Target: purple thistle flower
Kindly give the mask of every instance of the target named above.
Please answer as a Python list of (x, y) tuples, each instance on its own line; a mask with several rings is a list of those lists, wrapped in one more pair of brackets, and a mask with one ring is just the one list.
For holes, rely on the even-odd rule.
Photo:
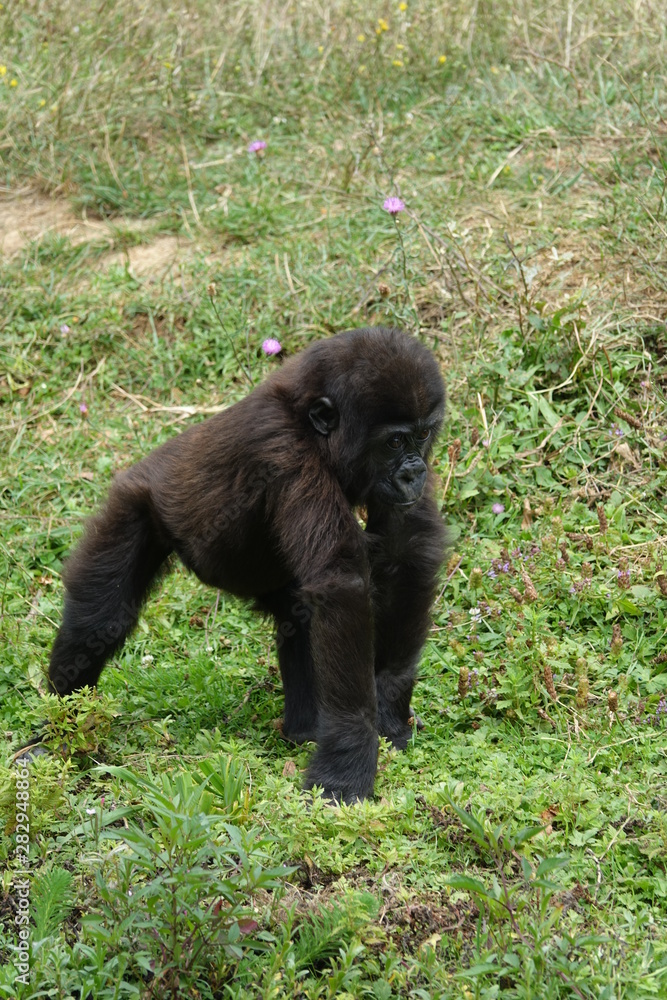
[(262, 344), (262, 349), (264, 353), (270, 356), (275, 355), (281, 352), (282, 346), (278, 340), (273, 338), (267, 338)]
[(267, 148), (267, 144), (266, 141), (260, 140), (256, 140), (249, 144), (247, 148), (247, 152), (258, 154)]
[(82, 402), (79, 406), (79, 408), (81, 415), (85, 417), (86, 416), (88, 412), (88, 408), (85, 402)]
[(383, 207), (385, 211), (394, 216), (404, 210), (406, 206), (400, 198), (394, 196), (390, 196), (384, 202)]
[(505, 506), (501, 503), (497, 502), (492, 505), (492, 510), (494, 514), (502, 514), (505, 510)]
[(60, 333), (63, 335), (67, 335), (70, 331), (70, 327), (66, 324), (62, 324), (60, 327)]

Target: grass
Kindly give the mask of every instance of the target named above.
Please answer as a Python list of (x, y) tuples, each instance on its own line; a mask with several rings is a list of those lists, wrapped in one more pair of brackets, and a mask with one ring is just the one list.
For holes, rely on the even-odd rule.
[[(665, 435), (667, 165), (666, 4), (424, 3), (206, 3), (9, 3), (0, 10), (0, 151), (15, 251), (0, 265), (1, 477), (0, 717), (6, 746), (0, 771), (0, 995), (38, 996), (613, 998), (667, 997), (666, 750), (667, 442)], [(61, 563), (118, 470), (215, 407), (237, 400), (271, 367), (258, 345), (277, 334), (289, 353), (333, 331), (375, 322), (402, 324), (435, 350), (448, 382), (448, 421), (436, 455), (442, 509), (453, 539), (415, 697), (426, 728), (401, 755), (382, 745), (375, 801), (337, 810), (298, 791), (309, 750), (285, 747), (273, 724), (282, 708), (270, 628), (234, 599), (213, 594), (177, 566), (151, 600), (133, 637), (104, 674), (98, 691), (61, 702), (44, 695), (43, 671), (61, 611)], [(16, 984), (17, 843), (15, 751), (41, 726), (52, 752), (30, 765), (32, 985)], [(395, 223), (381, 208), (387, 195), (400, 195), (408, 206)], [(34, 221), (47, 205), (61, 212), (50, 230)], [(246, 152), (255, 138), (269, 143), (263, 158)]]

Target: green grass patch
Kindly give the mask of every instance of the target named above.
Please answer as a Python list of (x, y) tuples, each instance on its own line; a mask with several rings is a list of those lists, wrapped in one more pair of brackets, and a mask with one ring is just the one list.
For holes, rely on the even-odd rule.
[[(10, 997), (404, 997), (634, 1000), (667, 996), (666, 637), (667, 557), (666, 317), (667, 139), (665, 4), (436, 3), (215, 4), (9, 2), (0, 9), (0, 233), (6, 253), (0, 265), (0, 714), (5, 750), (0, 768), (0, 995)], [(59, 568), (117, 471), (216, 407), (232, 404), (271, 369), (260, 342), (277, 335), (289, 353), (337, 330), (379, 322), (404, 326), (432, 347), (441, 362), (449, 393), (447, 424), (436, 453), (442, 511), (453, 535), (414, 702), (426, 725), (402, 755), (382, 744), (375, 801), (336, 810), (299, 792), (309, 750), (280, 741), (281, 692), (270, 627), (238, 601), (211, 592), (176, 565), (152, 597), (134, 634), (103, 675), (99, 689), (59, 701), (44, 694), (43, 672), (62, 609)], [(17, 882), (23, 863), (19, 792), (29, 791), (31, 981), (17, 984)], [(37, 729), (51, 752), (37, 755), (21, 788), (12, 757)], [(381, 205), (393, 193), (408, 206), (395, 223)], [(247, 151), (256, 138), (268, 142), (262, 157)]]

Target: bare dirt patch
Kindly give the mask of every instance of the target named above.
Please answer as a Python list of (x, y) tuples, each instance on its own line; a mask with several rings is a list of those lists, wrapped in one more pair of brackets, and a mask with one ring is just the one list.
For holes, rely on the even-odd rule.
[(138, 277), (162, 273), (194, 251), (197, 246), (187, 238), (171, 235), (157, 236), (144, 243), (117, 251), (117, 233), (119, 229), (140, 232), (148, 229), (151, 224), (149, 220), (121, 217), (108, 221), (88, 218), (85, 214), (76, 214), (65, 200), (48, 197), (28, 189), (0, 201), (0, 252), (5, 258), (21, 253), (25, 246), (50, 234), (65, 236), (73, 246), (89, 242), (108, 242), (109, 250), (98, 262), (97, 266), (103, 268), (126, 262)]
[(66, 236), (73, 243), (78, 243), (111, 236), (108, 225), (103, 222), (76, 215), (66, 201), (50, 198), (32, 191), (26, 190), (0, 202), (0, 250), (4, 256), (11, 256), (21, 251), (26, 244), (49, 233)]
[(103, 266), (106, 267), (127, 262), (133, 273), (140, 277), (163, 272), (182, 259), (185, 254), (192, 252), (193, 246), (192, 242), (184, 238), (175, 236), (162, 236), (156, 238), (150, 243), (134, 246), (118, 252), (111, 253), (103, 258)]

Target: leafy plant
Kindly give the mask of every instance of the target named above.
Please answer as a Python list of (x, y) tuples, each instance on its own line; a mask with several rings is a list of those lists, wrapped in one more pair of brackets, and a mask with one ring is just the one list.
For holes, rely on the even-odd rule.
[[(549, 878), (550, 874), (567, 866), (568, 858), (562, 854), (532, 863), (521, 850), (543, 830), (540, 826), (526, 827), (511, 833), (508, 823), (493, 827), (487, 820), (478, 818), (449, 799), (447, 803), (484, 856), (492, 861), (495, 871), (489, 883), (468, 875), (454, 875), (447, 880), (450, 887), (470, 892), (480, 911), (478, 933), (479, 949), (476, 963), (470, 968), (457, 974), (457, 978), (479, 983), (489, 976), (509, 987), (519, 976), (529, 989), (539, 991), (556, 976), (579, 996), (598, 996), (589, 992), (577, 975), (587, 962), (585, 948), (605, 938), (571, 934), (561, 926), (555, 931), (561, 920), (560, 909), (553, 905), (553, 894), (563, 888)], [(509, 880), (507, 870), (518, 862), (520, 866), (520, 880)]]
[(70, 872), (63, 869), (53, 868), (39, 875), (35, 880), (31, 889), (31, 900), (34, 923), (34, 941), (37, 943), (48, 937), (60, 928), (69, 915), (74, 905), (73, 886), (73, 878)]
[(197, 783), (188, 772), (154, 778), (150, 768), (146, 779), (122, 767), (106, 769), (141, 798), (136, 808), (143, 822), (132, 821), (125, 830), (106, 832), (118, 844), (102, 857), (96, 873), (99, 909), (85, 918), (85, 931), (90, 940), (112, 954), (129, 952), (132, 966), (151, 981), (152, 996), (178, 995), (179, 984), (205, 972), (211, 980), (219, 980), (230, 963), (242, 957), (244, 947), (265, 948), (270, 937), (260, 930), (251, 898), (257, 890), (276, 890), (292, 868), (266, 866), (268, 839), (256, 828), (244, 830), (225, 821), (224, 815), (213, 811), (213, 797), (207, 793), (207, 779)]
[(118, 712), (115, 699), (86, 688), (71, 695), (63, 697), (50, 695), (41, 700), (38, 718), (41, 723), (41, 735), (45, 744), (64, 757), (74, 754), (91, 754), (108, 738), (113, 721), (117, 717)]

